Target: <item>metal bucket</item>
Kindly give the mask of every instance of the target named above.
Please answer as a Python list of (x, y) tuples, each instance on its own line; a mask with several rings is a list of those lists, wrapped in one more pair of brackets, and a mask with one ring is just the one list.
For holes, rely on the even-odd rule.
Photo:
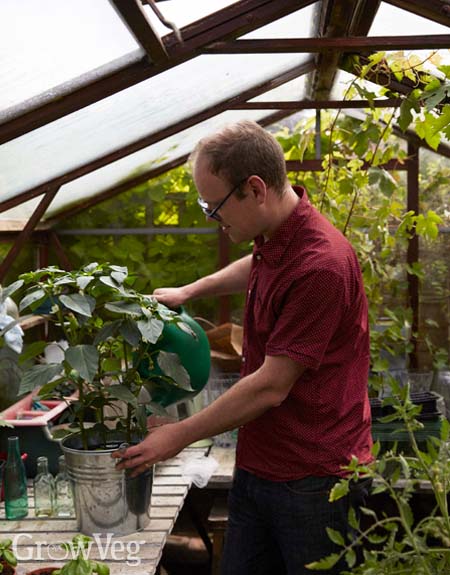
[(75, 509), (79, 531), (87, 535), (100, 534), (126, 535), (140, 530), (146, 527), (150, 520), (150, 509), (153, 474), (153, 468), (132, 479), (128, 471), (115, 469), (116, 460), (111, 457), (111, 453), (116, 450), (123, 441), (123, 437), (113, 432), (108, 438), (106, 448), (96, 448), (95, 445), (104, 445), (99, 437), (91, 436), (89, 440), (89, 450), (82, 450), (79, 433), (64, 438), (61, 445), (65, 456), (67, 472), (72, 482)]

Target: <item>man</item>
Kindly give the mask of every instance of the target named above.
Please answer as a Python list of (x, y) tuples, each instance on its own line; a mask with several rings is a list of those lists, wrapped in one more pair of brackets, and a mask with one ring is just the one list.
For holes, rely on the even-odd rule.
[(369, 364), (369, 342), (367, 304), (357, 258), (349, 243), (309, 202), (305, 190), (291, 187), (287, 179), (283, 152), (276, 139), (254, 122), (242, 121), (200, 141), (193, 155), (193, 177), (199, 193), (199, 204), (207, 217), (217, 220), (234, 243), (255, 240), (252, 254), (211, 275), (183, 287), (157, 289), (154, 294), (159, 301), (170, 306), (178, 306), (194, 298), (246, 291), (242, 378), (211, 405), (185, 420), (156, 428), (142, 443), (127, 450), (122, 466), (141, 472), (149, 465), (173, 456), (194, 441), (239, 427), (235, 478), (229, 501), (229, 525), (222, 564), (224, 575), (297, 575), (311, 572), (303, 566), (336, 550), (326, 533), (326, 526), (346, 533), (349, 499), (345, 498), (333, 504), (328, 503), (329, 490), (346, 472), (342, 469), (354, 455), (363, 463), (371, 460), (370, 410), (367, 392), (367, 379)]

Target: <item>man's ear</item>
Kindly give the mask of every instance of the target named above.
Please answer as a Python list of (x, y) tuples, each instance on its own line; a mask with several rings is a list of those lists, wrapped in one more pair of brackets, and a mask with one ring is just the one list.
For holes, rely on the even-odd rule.
[(264, 181), (258, 175), (253, 175), (248, 178), (248, 185), (250, 189), (250, 193), (252, 193), (258, 204), (262, 204), (266, 201), (267, 193), (267, 187)]

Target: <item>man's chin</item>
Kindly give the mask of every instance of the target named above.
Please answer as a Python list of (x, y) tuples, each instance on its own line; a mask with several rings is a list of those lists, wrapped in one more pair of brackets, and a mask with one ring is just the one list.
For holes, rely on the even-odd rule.
[(238, 235), (233, 233), (234, 232), (231, 232), (227, 234), (232, 243), (237, 244), (252, 241), (254, 238), (243, 237), (242, 235)]

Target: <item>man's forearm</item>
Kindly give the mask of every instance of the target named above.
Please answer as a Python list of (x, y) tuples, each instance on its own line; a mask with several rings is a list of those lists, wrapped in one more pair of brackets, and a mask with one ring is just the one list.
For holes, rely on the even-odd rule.
[(249, 376), (239, 381), (223, 395), (198, 413), (178, 423), (181, 435), (185, 438), (185, 443), (190, 444), (201, 439), (207, 438), (238, 427), (259, 416), (274, 405), (269, 392), (265, 390), (256, 392), (252, 383), (253, 376)]
[(267, 357), (263, 366), (256, 371), (240, 380), (211, 404), (196, 414), (182, 421), (178, 424), (187, 444), (209, 437), (240, 426), (258, 417), (271, 408), (278, 407), (288, 395), (292, 387), (304, 371), (304, 367), (285, 356), (278, 356), (274, 357)]
[(196, 298), (218, 295), (226, 295), (245, 291), (250, 273), (252, 256), (248, 255), (230, 264), (224, 268), (212, 274), (202, 278), (184, 287), (187, 292), (190, 299), (198, 299)]

